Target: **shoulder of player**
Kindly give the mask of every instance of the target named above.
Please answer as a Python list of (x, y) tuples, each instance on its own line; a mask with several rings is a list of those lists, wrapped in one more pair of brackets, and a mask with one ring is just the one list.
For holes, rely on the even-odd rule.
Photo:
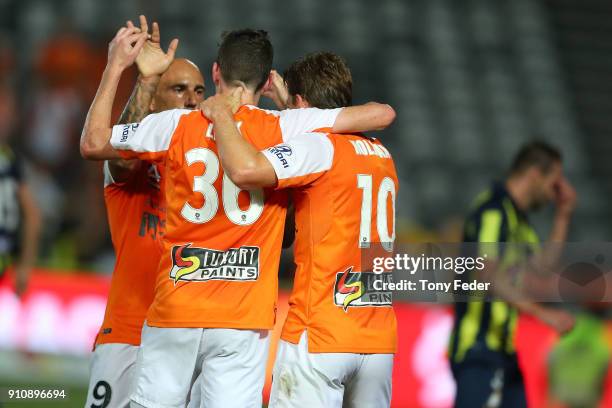
[(127, 135), (131, 132), (141, 132), (143, 131), (148, 133), (153, 131), (159, 134), (171, 134), (178, 128), (180, 124), (186, 120), (201, 116), (200, 111), (195, 111), (184, 109), (172, 109), (148, 114), (141, 122), (116, 125), (114, 128), (118, 128), (121, 130), (124, 137), (121, 141), (123, 142), (127, 139)]
[[(161, 112), (167, 115), (158, 119), (160, 124), (169, 123), (174, 133), (175, 133), (181, 129), (186, 130), (188, 134), (199, 135), (199, 131), (206, 130), (212, 123), (204, 116), (200, 110), (174, 109), (172, 110)], [(174, 137), (171, 143), (172, 145), (178, 140)]]
[(266, 109), (253, 105), (248, 104), (241, 107), (241, 108), (245, 113), (258, 114), (268, 115), (276, 117), (281, 117), (285, 116), (298, 115), (303, 112), (308, 111), (316, 111), (320, 109), (311, 107), (307, 108), (299, 108), (278, 110), (274, 110)]
[(261, 117), (280, 118), (285, 111), (272, 110), (264, 109), (254, 105), (243, 105), (236, 114), (237, 118), (248, 117)]
[(471, 212), (481, 212), (487, 210), (503, 210), (504, 206), (504, 195), (499, 193), (496, 183), (487, 188), (483, 189), (476, 195), (471, 203)]
[(326, 133), (334, 145), (338, 147), (343, 146), (350, 147), (354, 153), (360, 156), (373, 156), (386, 159), (392, 159), (391, 153), (378, 139), (360, 134), (346, 134)]
[(240, 114), (268, 116), (273, 118), (290, 120), (298, 118), (302, 115), (306, 113), (312, 113), (328, 111), (333, 109), (322, 109), (314, 107), (300, 108), (277, 110), (272, 110), (261, 108), (257, 106), (253, 105), (243, 105), (238, 113)]
[(177, 121), (194, 115), (201, 114), (199, 110), (179, 109), (171, 109), (162, 111), (148, 114), (143, 120), (143, 122), (148, 121), (162, 121), (173, 120)]
[(174, 109), (172, 113), (171, 119), (176, 123), (176, 127), (182, 126), (186, 125), (190, 127), (204, 127), (208, 126), (211, 122), (204, 116), (200, 110), (196, 110)]
[(502, 200), (489, 199), (472, 208), (468, 215), (468, 218), (478, 222), (479, 224), (485, 219), (493, 219), (490, 217), (497, 217), (502, 225), (507, 219), (507, 214), (504, 207)]
[(132, 125), (128, 124), (124, 126), (143, 126), (147, 129), (156, 128), (165, 128), (176, 129), (182, 123), (192, 122), (200, 118), (205, 119), (199, 110), (177, 109), (172, 109), (149, 114), (145, 117), (140, 124), (136, 124)]

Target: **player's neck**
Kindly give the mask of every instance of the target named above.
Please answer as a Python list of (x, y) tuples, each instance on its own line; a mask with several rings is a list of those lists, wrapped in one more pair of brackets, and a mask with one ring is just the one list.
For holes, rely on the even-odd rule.
[(251, 105), (256, 106), (258, 105), (261, 94), (259, 93), (253, 93), (253, 92), (249, 90), (245, 90), (242, 94), (241, 99), (241, 104), (244, 105)]
[(512, 199), (521, 210), (526, 211), (530, 208), (530, 193), (529, 182), (526, 178), (516, 177), (511, 177), (506, 180), (505, 187)]
[[(250, 105), (257, 106), (262, 92), (254, 92), (248, 89), (249, 88), (245, 88), (241, 95), (241, 105)], [(222, 94), (231, 94), (237, 87), (230, 87), (226, 85), (218, 88), (218, 92)]]

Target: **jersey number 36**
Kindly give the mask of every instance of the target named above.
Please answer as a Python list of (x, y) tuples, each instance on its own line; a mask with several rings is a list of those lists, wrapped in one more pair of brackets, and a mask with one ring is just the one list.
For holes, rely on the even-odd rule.
[[(207, 148), (195, 148), (186, 152), (185, 157), (186, 161), (189, 166), (199, 162), (205, 165), (204, 174), (194, 177), (193, 184), (193, 191), (200, 193), (204, 196), (204, 205), (200, 208), (193, 208), (189, 203), (185, 203), (181, 211), (181, 216), (190, 222), (200, 224), (208, 222), (216, 215), (219, 205), (219, 195), (213, 184), (219, 178), (220, 164), (217, 155), (211, 150)], [(224, 211), (231, 222), (238, 225), (249, 225), (255, 222), (263, 212), (264, 204), (264, 195), (262, 189), (248, 190), (250, 201), (249, 209), (243, 210), (238, 205), (238, 196), (241, 191), (224, 173), (222, 188), (222, 198)]]

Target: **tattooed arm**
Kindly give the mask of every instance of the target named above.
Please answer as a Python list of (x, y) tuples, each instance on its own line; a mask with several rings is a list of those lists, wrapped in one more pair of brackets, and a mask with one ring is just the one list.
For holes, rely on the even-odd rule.
[[(160, 75), (154, 75), (146, 78), (139, 75), (137, 82), (128, 102), (118, 122), (120, 124), (134, 123), (142, 121), (149, 112), (149, 108), (160, 79)], [(139, 160), (129, 160), (117, 159), (108, 161), (108, 167), (114, 181), (117, 182), (122, 182), (127, 180), (131, 172), (136, 169), (139, 164)]]
[(139, 75), (137, 82), (132, 94), (119, 119), (119, 124), (123, 124), (139, 122), (149, 113), (149, 107), (160, 79), (159, 75), (152, 76), (146, 78)]

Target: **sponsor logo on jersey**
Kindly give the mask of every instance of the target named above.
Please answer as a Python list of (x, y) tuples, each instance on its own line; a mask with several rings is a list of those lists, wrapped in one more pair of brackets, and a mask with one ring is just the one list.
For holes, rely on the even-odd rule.
[(336, 274), (336, 281), (334, 287), (334, 304), (342, 308), (346, 312), (349, 307), (384, 306), (392, 306), (392, 294), (390, 291), (376, 290), (374, 287), (374, 281), (391, 281), (392, 277), (391, 274), (376, 274), (372, 272), (353, 272), (352, 266), (343, 271)]
[(125, 143), (127, 140), (130, 133), (134, 133), (138, 127), (140, 123), (135, 123), (133, 124), (128, 124), (124, 125), (120, 141), (121, 143)]
[(292, 148), (287, 145), (277, 145), (277, 146), (269, 148), (268, 151), (276, 156), (279, 160), (283, 166), (283, 168), (288, 168), (289, 164), (286, 158), (292, 155)]
[(176, 285), (180, 281), (203, 281), (216, 280), (239, 281), (254, 281), (258, 279), (259, 273), (259, 259), (260, 247), (242, 246), (238, 248), (231, 248), (226, 251), (205, 248), (191, 247), (191, 243), (181, 246), (174, 246), (171, 251), (172, 261), (172, 268), (169, 275)]

